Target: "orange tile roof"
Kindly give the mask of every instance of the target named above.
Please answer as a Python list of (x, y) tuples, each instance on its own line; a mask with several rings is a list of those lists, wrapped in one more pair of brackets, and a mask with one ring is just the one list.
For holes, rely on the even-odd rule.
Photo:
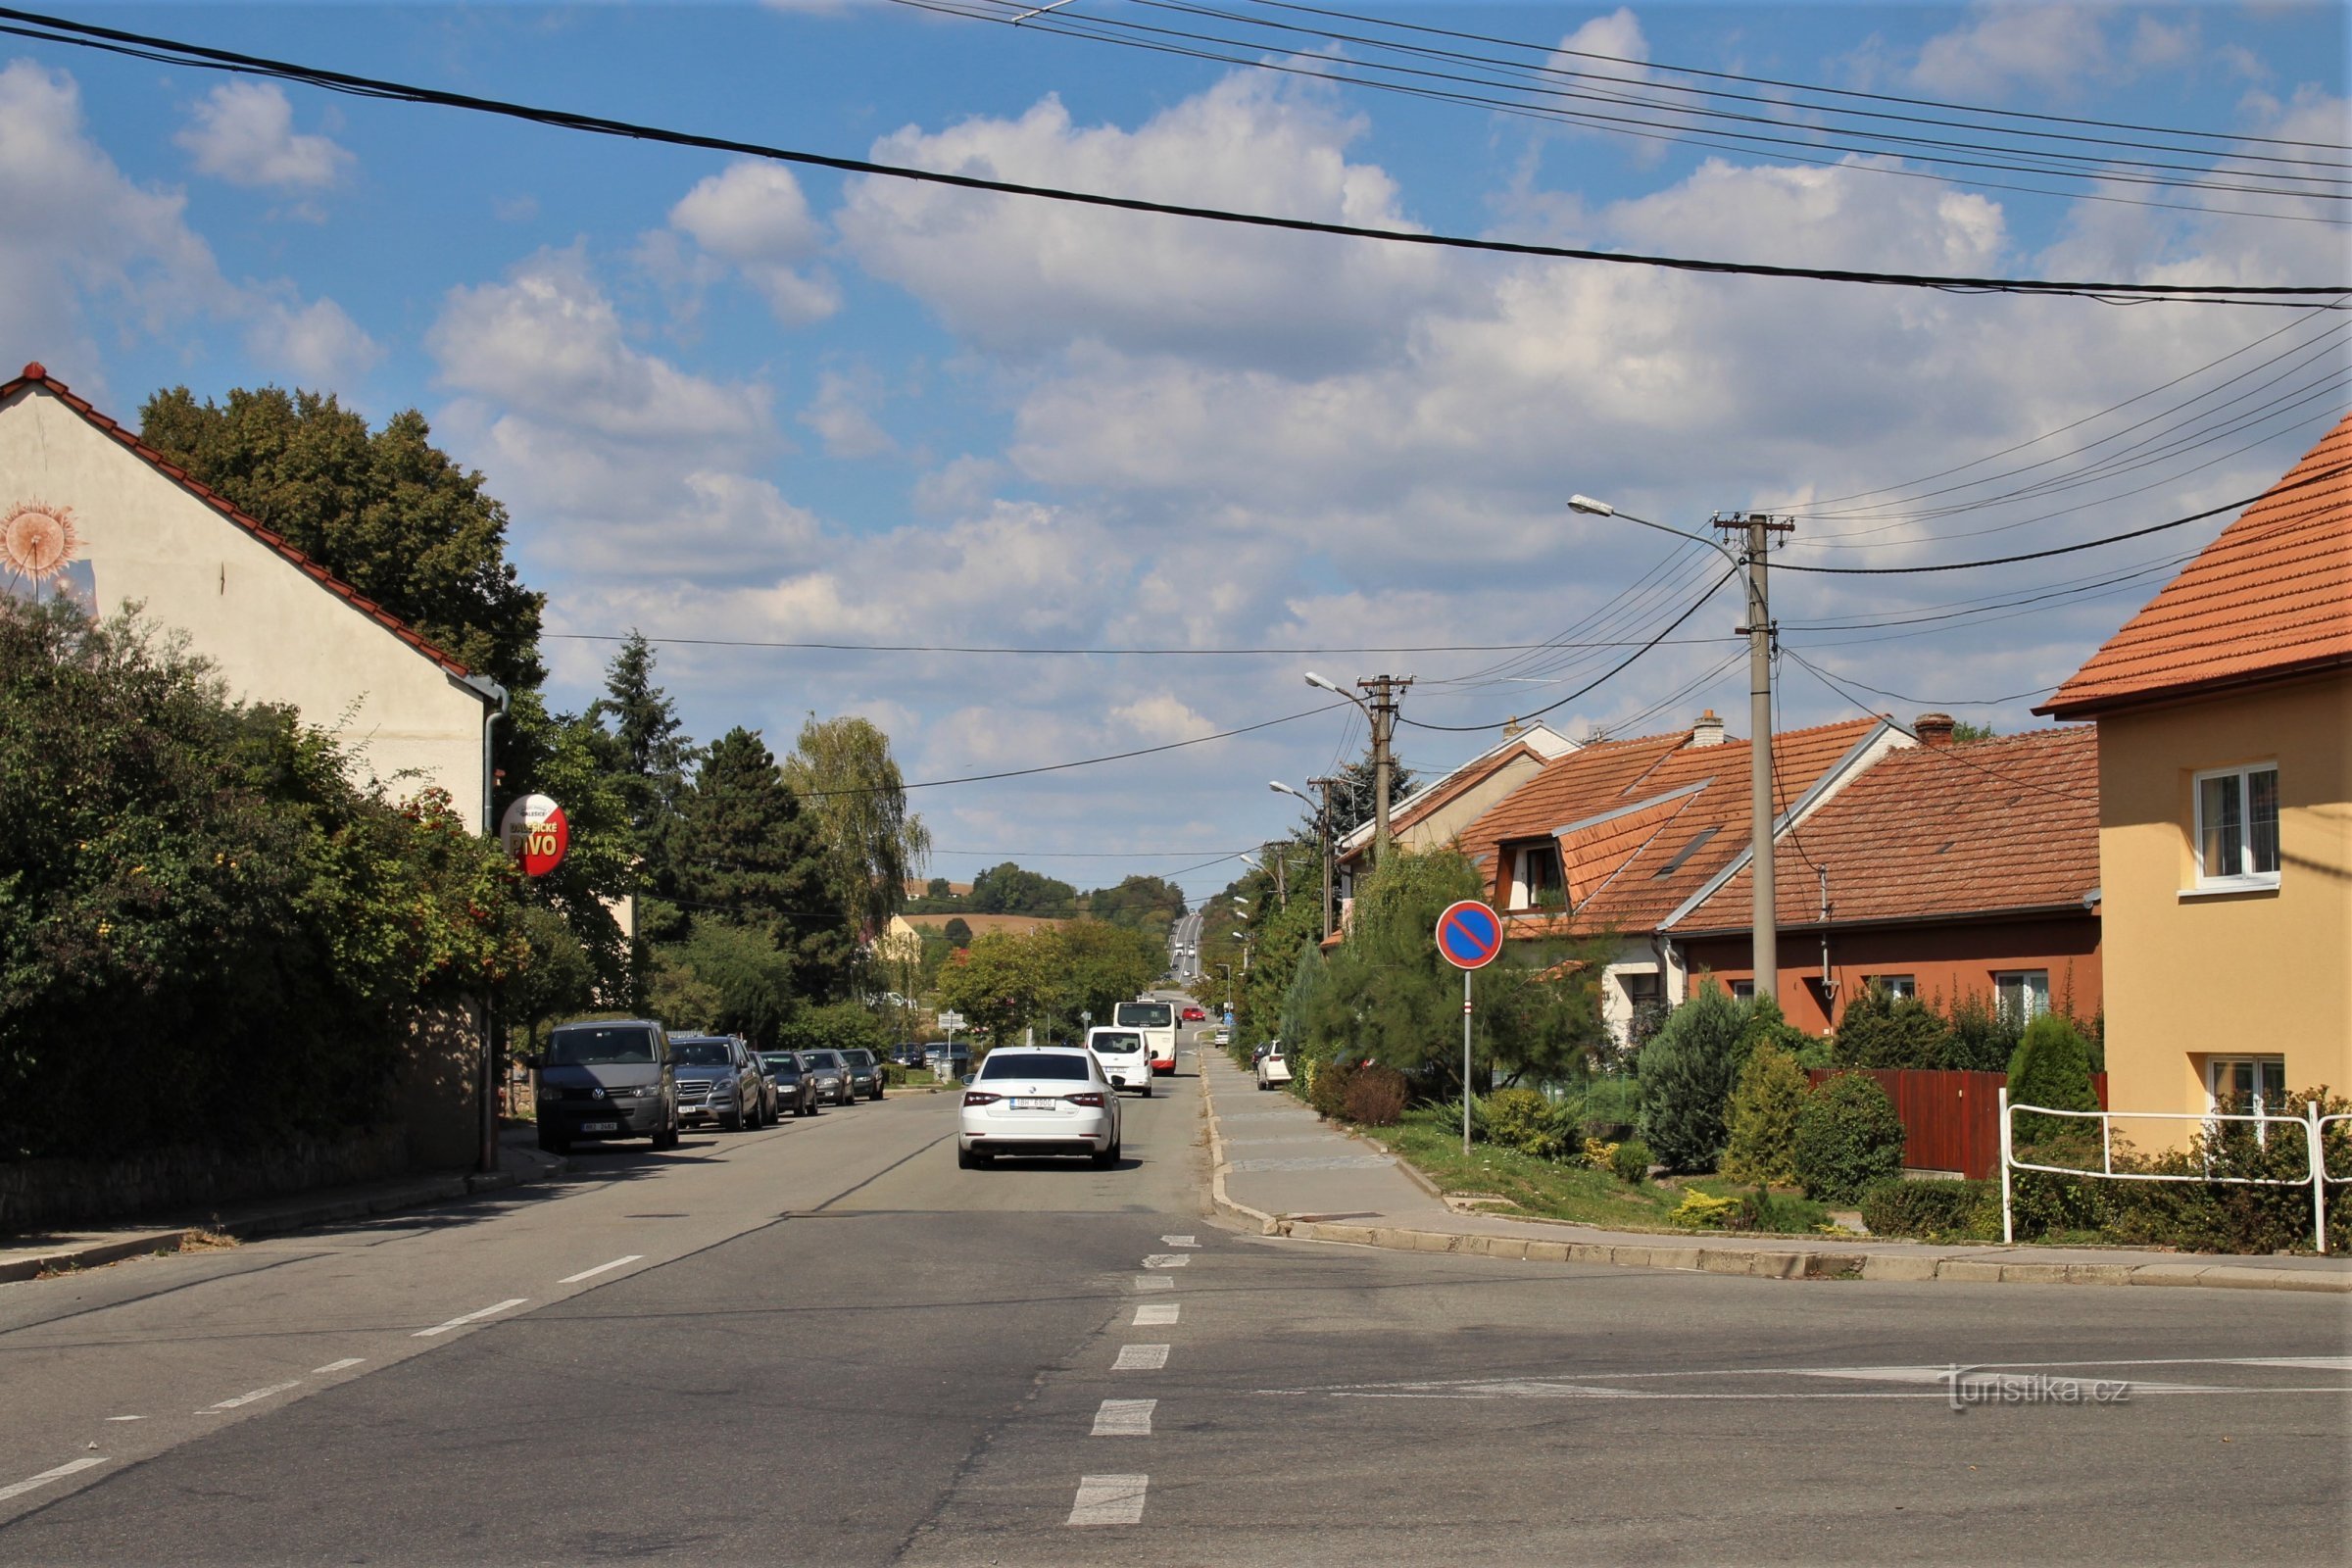
[(42, 364), (28, 363), (19, 377), (0, 384), (0, 404), (28, 387), (39, 386), (95, 428), (117, 441), (172, 482), (270, 549), (328, 591), (393, 633), (397, 638), (455, 676), (467, 677), (469, 668), (430, 642), (408, 623), (334, 575), (327, 568), (174, 465), (160, 452), (70, 391), (66, 384), (49, 375)]
[(2345, 416), (2269, 492), (2253, 503), (2035, 711), (2069, 718), (2089, 716), (2115, 708), (2352, 663), (2352, 416)]
[[(1460, 836), (1460, 845), (1484, 869), (1498, 908), (1510, 890), (1499, 847), (1567, 833), (1560, 840), (1574, 906), (1573, 925), (1582, 929), (1651, 930), (1740, 853), (1747, 845), (1749, 751), (1742, 739), (1694, 748), (1688, 731), (1596, 744), (1549, 762), (1542, 774), (1488, 812)], [(1786, 810), (1883, 723), (1875, 716), (1776, 735), (1773, 746), (1779, 802)], [(1557, 921), (1514, 918), (1515, 933), (1553, 929)], [(1668, 866), (1696, 843), (1695, 851)]]
[[(2082, 898), (2099, 883), (2097, 730), (2087, 725), (2039, 730), (1983, 741), (1900, 749), (1881, 758), (1776, 845), (1776, 907), (1782, 927), (1816, 925), (1822, 920), (1819, 867), (1828, 870), (1831, 924), (1965, 916), (2031, 909), (2083, 908)], [(1751, 871), (1744, 866), (1671, 928), (1681, 935), (1750, 928)]]

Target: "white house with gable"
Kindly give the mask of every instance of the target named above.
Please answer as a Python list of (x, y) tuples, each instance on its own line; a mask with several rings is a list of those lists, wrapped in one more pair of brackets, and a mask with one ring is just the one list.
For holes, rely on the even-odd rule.
[(305, 721), (335, 734), (363, 779), (370, 775), (395, 799), (437, 785), (477, 832), (488, 817), (487, 731), (506, 694), (181, 470), (35, 365), (0, 387), (0, 591), (28, 596), (73, 595), (94, 612), (110, 613), (133, 602), (154, 624), (185, 632), (190, 650), (211, 662), (235, 699), (295, 707)]

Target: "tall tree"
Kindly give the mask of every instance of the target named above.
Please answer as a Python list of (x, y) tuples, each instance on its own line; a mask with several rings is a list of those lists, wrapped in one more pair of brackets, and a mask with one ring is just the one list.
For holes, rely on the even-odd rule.
[(1112, 888), (1097, 890), (1086, 895), (1087, 912), (1098, 920), (1164, 936), (1168, 928), (1188, 911), (1188, 905), (1180, 889), (1156, 875), (1129, 875)]
[(814, 830), (768, 749), (756, 732), (738, 726), (710, 746), (680, 808), (662, 862), (662, 895), (681, 905), (689, 920), (729, 919), (764, 927), (777, 948), (792, 959), (794, 988), (801, 994), (828, 1000), (845, 989), (855, 950), (846, 912), (834, 901)]
[(784, 778), (801, 797), (816, 835), (835, 902), (855, 916), (867, 940), (883, 931), (906, 903), (906, 882), (922, 871), (931, 840), (920, 819), (907, 810), (902, 774), (891, 755), (889, 738), (868, 720), (851, 715), (823, 721), (811, 715), (801, 731), (795, 750), (784, 765)]
[(1065, 916), (1075, 911), (1077, 891), (1072, 885), (1018, 866), (1015, 862), (1009, 861), (976, 874), (967, 906), (973, 913), (1009, 913)]
[(676, 715), (673, 701), (653, 680), (657, 657), (650, 643), (634, 628), (607, 668), (606, 695), (592, 704), (587, 713), (607, 738), (610, 770), (614, 773), (636, 829), (649, 852), (661, 844), (661, 826), (673, 816), (698, 754)]
[(230, 390), (223, 405), (199, 401), (183, 386), (160, 391), (141, 408), (142, 437), (172, 462), (419, 630), (459, 661), (514, 690), (540, 683), (545, 673), (538, 651), (544, 596), (524, 588), (506, 553), (507, 512), (486, 490), (481, 473), (464, 469), (431, 444), (428, 422), (414, 409), (394, 415), (378, 432), (330, 395), (270, 387)]

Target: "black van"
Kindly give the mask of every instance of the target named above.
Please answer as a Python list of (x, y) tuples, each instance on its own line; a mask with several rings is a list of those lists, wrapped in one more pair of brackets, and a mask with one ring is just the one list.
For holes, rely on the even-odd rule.
[(541, 1150), (562, 1153), (574, 1143), (647, 1137), (658, 1151), (676, 1148), (680, 1142), (677, 1091), (667, 1035), (660, 1023), (648, 1020), (608, 1020), (560, 1024), (551, 1033), (546, 1051), (526, 1063), (537, 1072), (536, 1110)]

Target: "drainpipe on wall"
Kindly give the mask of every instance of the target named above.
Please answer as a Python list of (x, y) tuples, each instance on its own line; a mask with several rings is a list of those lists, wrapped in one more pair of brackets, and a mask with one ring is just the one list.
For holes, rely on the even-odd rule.
[[(493, 995), (486, 988), (481, 1012), (481, 1048), (477, 1078), (477, 1097), (479, 1107), (479, 1143), (477, 1169), (486, 1174), (499, 1168), (497, 1130), (497, 1075)], [(499, 829), (494, 815), (496, 772), (493, 760), (494, 726), (510, 713), (511, 695), (500, 683), (481, 676), (465, 677), (465, 683), (485, 699), (482, 747), (481, 831), (484, 838), (495, 838)]]

